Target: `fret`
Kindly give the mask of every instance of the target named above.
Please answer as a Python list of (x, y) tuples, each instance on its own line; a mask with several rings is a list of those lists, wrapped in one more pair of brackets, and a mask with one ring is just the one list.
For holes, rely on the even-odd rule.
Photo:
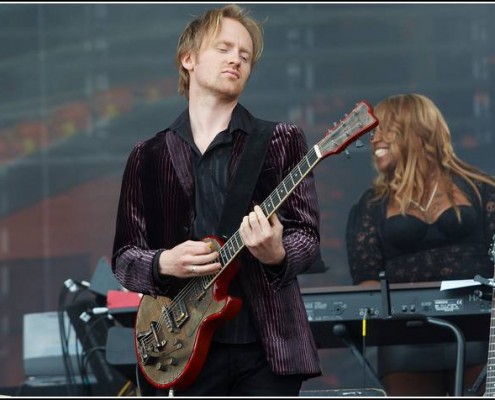
[(290, 176), (286, 178), (282, 181), (283, 186), (286, 193), (290, 193), (294, 187), (294, 184), (293, 186), (292, 182), (293, 181), (289, 182)]
[[(489, 345), (488, 358), (486, 368), (486, 381), (484, 397), (495, 397), (495, 367), (494, 363), (495, 355), (495, 287), (492, 290), (492, 301), (491, 314), (489, 336)], [(495, 234), (492, 239), (492, 243), (489, 252), (490, 257), (491, 261), (495, 263)]]
[[(486, 387), (484, 397), (491, 397), (495, 396), (495, 382), (494, 365), (493, 361), (495, 357), (495, 343), (493, 343), (493, 339), (495, 331), (495, 309), (492, 304), (490, 326), (489, 351), (488, 354), (487, 366)], [(492, 292), (492, 302), (494, 301), (495, 297), (495, 289)]]
[(278, 188), (278, 194), (282, 202), (283, 199), (284, 201), (287, 196), (287, 192), (283, 186), (284, 185), (279, 185)]
[(233, 241), (229, 240), (226, 244), (228, 248), (229, 252), (229, 256), (232, 258), (236, 251)]
[(262, 210), (264, 214), (264, 215), (269, 216), (271, 215), (271, 209), (270, 209), (268, 204), (262, 203), (260, 206), (260, 207)]
[(297, 178), (295, 181), (294, 178), (294, 173), (290, 173), (286, 179), (286, 180), (290, 182), (288, 182), (290, 186), (291, 190), (290, 191), (297, 185), (298, 181)]
[(224, 253), (226, 257), (226, 264), (232, 259), (232, 255), (230, 253), (230, 249), (228, 247), (224, 247), (224, 249), (223, 247)]
[(241, 238), (239, 232), (236, 232), (233, 236), (233, 238), (236, 244), (238, 249), (241, 249), (243, 245), (242, 239)]
[(319, 160), (318, 154), (316, 152), (314, 148), (308, 153), (307, 157), (309, 161), (310, 165), (315, 165)]
[(267, 215), (271, 215), (272, 213), (275, 209), (275, 207), (273, 203), (270, 198), (263, 203), (262, 204), (262, 208), (266, 216)]
[(307, 157), (305, 157), (302, 161), (304, 161), (304, 163), (302, 162), (300, 164), (300, 169), (302, 173), (302, 177), (303, 176), (307, 175), (312, 168), (312, 166), (313, 165), (309, 164)]
[(220, 251), (220, 262), (222, 266), (226, 266), (229, 260), (229, 257), (224, 253), (226, 253), (225, 249), (222, 248)]
[(278, 188), (278, 186), (275, 190), (270, 196), (271, 198), (274, 203), (276, 209), (280, 203), (281, 203), (282, 199), (279, 195)]
[(291, 174), (291, 178), (293, 178), (293, 182), (298, 183), (301, 178), (301, 173), (299, 169), (299, 166), (296, 166), (296, 167)]

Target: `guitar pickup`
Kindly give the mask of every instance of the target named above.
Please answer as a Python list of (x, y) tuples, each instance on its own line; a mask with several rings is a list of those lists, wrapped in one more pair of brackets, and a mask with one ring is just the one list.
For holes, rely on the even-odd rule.
[(183, 324), (188, 318), (189, 317), (185, 303), (181, 300), (172, 307), (172, 311), (175, 323), (178, 328), (183, 325)]
[(169, 331), (172, 333), (177, 332), (182, 325), (188, 320), (189, 316), (186, 306), (184, 302), (181, 300), (175, 303), (170, 307), (163, 307), (162, 311), (164, 319)]
[(192, 289), (193, 289), (194, 293), (194, 298), (197, 300), (195, 301), (199, 301), (205, 296), (206, 292), (201, 283), (196, 282)]

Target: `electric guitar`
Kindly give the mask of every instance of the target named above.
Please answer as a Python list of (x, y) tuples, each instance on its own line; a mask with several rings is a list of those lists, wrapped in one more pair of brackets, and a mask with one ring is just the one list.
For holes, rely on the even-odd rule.
[[(488, 353), (488, 358), (486, 368), (486, 380), (484, 397), (491, 397), (495, 396), (495, 365), (494, 361), (495, 353), (495, 287), (492, 291), (492, 299), (491, 312), (489, 340)], [(495, 263), (495, 234), (490, 247), (489, 254), (493, 263)]]
[[(224, 320), (231, 319), (240, 311), (241, 299), (228, 295), (228, 286), (238, 270), (239, 266), (236, 257), (244, 246), (238, 230), (225, 243), (219, 238), (211, 236), (204, 239), (212, 244), (219, 253), (220, 271), (215, 274), (190, 279), (184, 288), (173, 298), (162, 296), (155, 297), (144, 295), (139, 304), (135, 324), (135, 349), (140, 370), (151, 385), (161, 389), (181, 390), (190, 385), (198, 375), (204, 364), (215, 328)], [(338, 124), (329, 129), (322, 140), (314, 146), (283, 180), (260, 206), (267, 217), (271, 216), (296, 187), (317, 164), (325, 157), (342, 152), (349, 144), (377, 126), (378, 122), (370, 105), (363, 100)]]

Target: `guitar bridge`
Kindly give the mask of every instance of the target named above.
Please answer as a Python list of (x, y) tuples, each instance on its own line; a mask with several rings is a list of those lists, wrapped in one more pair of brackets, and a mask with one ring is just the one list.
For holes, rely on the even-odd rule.
[(137, 335), (138, 350), (139, 356), (143, 365), (149, 364), (158, 357), (160, 352), (162, 352), (167, 342), (166, 340), (160, 340), (158, 335), (157, 326), (158, 325), (156, 321), (152, 321), (150, 324), (150, 328), (148, 331), (139, 333)]

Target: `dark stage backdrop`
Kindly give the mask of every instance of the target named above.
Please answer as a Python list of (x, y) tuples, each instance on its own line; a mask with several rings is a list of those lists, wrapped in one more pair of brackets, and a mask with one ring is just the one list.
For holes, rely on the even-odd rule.
[[(185, 106), (184, 99), (177, 95), (174, 59), (177, 40), (187, 21), (213, 4), (111, 4), (52, 4), (35, 3), (29, 4), (0, 4), (0, 287), (0, 387), (16, 387), (24, 383), (22, 342), (24, 314), (56, 310), (65, 279), (90, 279), (100, 258), (110, 257), (120, 182), (125, 161), (134, 143), (164, 129)], [(433, 98), (444, 112), (451, 127), (455, 148), (460, 156), (491, 173), (495, 173), (492, 153), (493, 129), (495, 11), (494, 4), (403, 4), (303, 3), (279, 4), (245, 3), (255, 17), (265, 21), (265, 51), (240, 102), (260, 118), (288, 120), (303, 127), (312, 146), (361, 99), (373, 104), (389, 95), (406, 92), (420, 92)], [(375, 176), (370, 161), (369, 142), (364, 138), (365, 146), (359, 149), (350, 148), (351, 158), (341, 154), (327, 158), (315, 168), (321, 211), (321, 252), (328, 271), (299, 277), (303, 287), (350, 285), (345, 252), (344, 233), (348, 210)], [(305, 384), (305, 389), (333, 389), (369, 386), (352, 352), (346, 348), (321, 350), (324, 375)], [(373, 363), (373, 348), (367, 354)]]

